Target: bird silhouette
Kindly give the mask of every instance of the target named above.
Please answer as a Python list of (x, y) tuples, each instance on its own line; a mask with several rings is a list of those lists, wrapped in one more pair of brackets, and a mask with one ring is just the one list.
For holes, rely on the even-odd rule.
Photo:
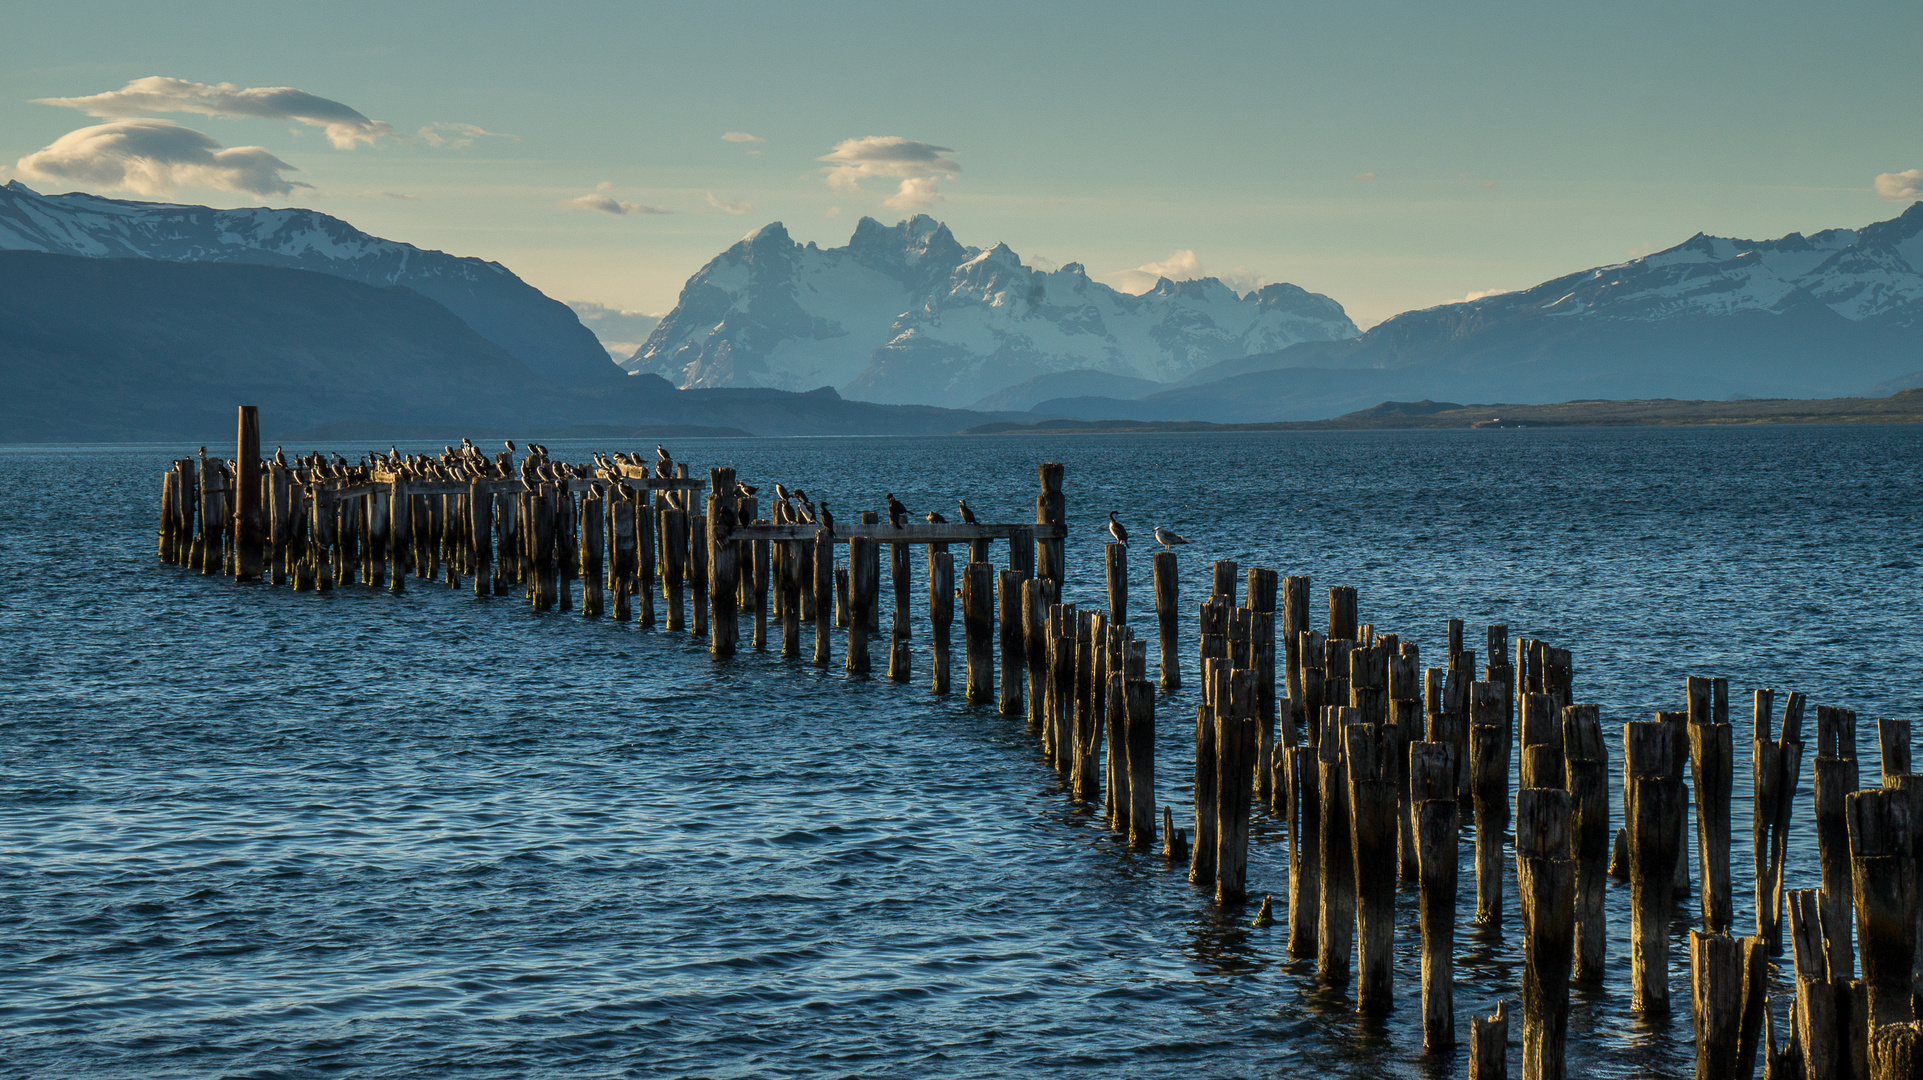
[(1116, 511), (1109, 512), (1108, 531), (1118, 545), (1126, 547), (1128, 542), (1127, 530), (1116, 519)]
[(931, 524), (946, 524), (947, 522), (943, 516), (936, 512), (931, 511), (926, 514), (926, 521)]
[(906, 507), (896, 497), (891, 491), (887, 496), (887, 501), (890, 523), (894, 528), (901, 528), (908, 511)]
[(970, 525), (978, 524), (976, 516), (973, 511), (969, 508), (964, 497), (958, 501), (959, 510), (963, 522)]
[(824, 500), (818, 504), (818, 510), (817, 517), (821, 530), (831, 537), (835, 536), (834, 521), (833, 516), (829, 509), (829, 504)]
[(1154, 540), (1166, 550), (1175, 545), (1184, 545), (1190, 543), (1186, 539), (1173, 531), (1157, 525), (1153, 531)]

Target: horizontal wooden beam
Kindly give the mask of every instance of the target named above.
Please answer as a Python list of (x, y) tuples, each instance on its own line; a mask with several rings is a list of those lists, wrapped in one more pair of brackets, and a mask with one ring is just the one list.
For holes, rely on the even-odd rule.
[[(844, 543), (851, 537), (870, 537), (885, 543), (965, 543), (981, 540), (1008, 540), (1020, 536), (1032, 539), (1059, 539), (1066, 533), (1062, 526), (1049, 524), (943, 524), (911, 523), (898, 527), (882, 524), (871, 525), (836, 522), (834, 541)], [(727, 536), (733, 540), (814, 541), (821, 527), (814, 524), (782, 524), (756, 523), (736, 526)]]

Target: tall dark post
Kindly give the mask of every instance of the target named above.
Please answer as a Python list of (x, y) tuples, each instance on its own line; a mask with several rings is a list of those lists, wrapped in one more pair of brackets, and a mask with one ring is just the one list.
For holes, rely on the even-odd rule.
[(262, 526), (259, 423), (257, 406), (239, 406), (237, 451), (233, 469), (235, 488), (232, 503), (234, 516), (233, 531), (235, 547), (235, 581), (255, 581), (262, 576), (264, 533)]
[[(1036, 524), (1065, 528), (1065, 501), (1063, 493), (1063, 466), (1058, 463), (1043, 463), (1038, 469), (1040, 488), (1036, 503)], [(1053, 582), (1058, 596), (1065, 577), (1064, 538), (1058, 537), (1045, 539), (1039, 538), (1035, 541), (1035, 576)]]

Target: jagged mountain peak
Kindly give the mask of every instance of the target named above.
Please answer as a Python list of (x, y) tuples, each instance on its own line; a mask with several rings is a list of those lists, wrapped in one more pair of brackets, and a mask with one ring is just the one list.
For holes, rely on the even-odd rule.
[(891, 225), (863, 216), (843, 248), (800, 245), (772, 225), (718, 256), (689, 279), (676, 306), (623, 368), (660, 374), (683, 387), (754, 386), (801, 390), (831, 384), (849, 396), (884, 402), (962, 405), (1046, 371), (1091, 370), (1164, 381), (1180, 378), (1198, 366), (1308, 340), (1340, 340), (1358, 333), (1337, 302), (1302, 290), (1243, 297), (1217, 279), (1160, 283), (1148, 295), (1131, 297), (1090, 279), (1079, 262), (1045, 273), (1032, 268), (1005, 242), (982, 248), (963, 245), (943, 222), (919, 213)]

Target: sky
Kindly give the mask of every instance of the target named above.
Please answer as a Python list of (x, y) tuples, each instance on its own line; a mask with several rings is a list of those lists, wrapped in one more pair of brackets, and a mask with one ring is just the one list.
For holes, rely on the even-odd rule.
[(659, 315), (704, 262), (765, 223), (782, 220), (797, 240), (840, 246), (863, 214), (889, 222), (923, 211), (947, 222), (964, 245), (1006, 244), (1044, 269), (1072, 261), (1113, 285), (1139, 292), (1156, 276), (1218, 276), (1241, 288), (1282, 280), (1335, 297), (1364, 328), (1401, 311), (1519, 287), (1709, 234), (1761, 238), (1888, 219), (1923, 194), (1923, 116), (1917, 78), (1923, 4), (1907, 3), (1133, 3), (283, 3), (250, 2), (9, 4), (0, 18), (0, 175), (37, 188), (215, 205), (311, 206), (383, 237), (500, 262), (556, 299)]

